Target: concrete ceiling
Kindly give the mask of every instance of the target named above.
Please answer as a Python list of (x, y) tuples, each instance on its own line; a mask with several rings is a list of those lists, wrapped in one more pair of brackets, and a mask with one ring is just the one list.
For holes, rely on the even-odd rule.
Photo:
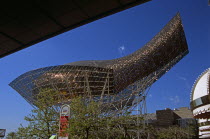
[(8, 1), (0, 4), (0, 58), (1, 58), (15, 52), (47, 39), (80, 26), (104, 17), (115, 13), (146, 2), (151, 0), (18, 0), (14, 1)]

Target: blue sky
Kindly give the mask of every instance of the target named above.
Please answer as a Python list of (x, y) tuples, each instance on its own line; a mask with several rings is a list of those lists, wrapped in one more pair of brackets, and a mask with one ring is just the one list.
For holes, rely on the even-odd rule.
[(179, 11), (181, 15), (190, 53), (185, 57), (166, 74), (155, 83), (152, 86), (147, 98), (147, 102), (148, 112), (154, 112), (161, 109), (168, 108), (177, 108), (185, 106), (189, 106), (191, 89), (194, 82), (199, 75), (206, 69), (210, 67), (210, 7), (207, 0), (154, 0), (152, 1), (93, 22), (57, 36), (0, 59), (0, 101), (0, 128), (5, 128), (9, 131), (15, 130), (21, 123), (26, 124), (24, 121), (24, 116), (30, 114), (31, 106), (16, 92), (8, 84), (18, 76), (28, 71), (39, 68), (56, 65), (60, 65), (76, 61), (85, 60), (103, 60), (116, 58), (130, 54), (140, 48), (151, 39), (154, 35), (158, 33), (165, 24)]

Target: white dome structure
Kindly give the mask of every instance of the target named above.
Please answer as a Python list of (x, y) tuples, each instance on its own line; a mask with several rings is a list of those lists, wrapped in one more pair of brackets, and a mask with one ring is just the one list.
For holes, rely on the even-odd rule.
[(191, 98), (191, 108), (193, 112), (194, 117), (197, 118), (210, 118), (210, 97), (209, 93), (210, 79), (210, 68), (209, 68), (200, 75), (194, 84), (192, 91)]
[(200, 75), (194, 84), (191, 95), (191, 109), (193, 113), (194, 118), (198, 119), (199, 131), (199, 137), (202, 138), (209, 138), (210, 136), (210, 90), (209, 92), (210, 84), (210, 68), (209, 68)]

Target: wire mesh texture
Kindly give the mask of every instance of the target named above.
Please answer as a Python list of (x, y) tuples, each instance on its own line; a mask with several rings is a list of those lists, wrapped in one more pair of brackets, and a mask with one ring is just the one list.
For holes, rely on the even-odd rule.
[[(73, 62), (65, 65), (47, 67), (27, 72), (28, 73), (23, 74), (9, 84), (13, 88), (31, 104), (33, 105), (35, 101), (35, 97), (39, 92), (47, 89), (46, 93), (51, 92), (48, 90), (56, 91), (58, 95), (58, 103), (68, 102), (69, 101), (76, 96), (82, 96), (96, 100), (100, 100), (104, 103), (109, 104), (110, 109), (114, 108), (118, 109), (119, 107), (124, 108), (129, 108), (139, 103), (145, 96), (145, 90), (169, 70), (188, 53), (188, 48), (180, 16), (179, 13), (171, 19), (168, 23), (155, 37), (139, 50), (127, 56), (111, 60), (94, 60)], [(138, 102), (136, 97), (138, 94)]]

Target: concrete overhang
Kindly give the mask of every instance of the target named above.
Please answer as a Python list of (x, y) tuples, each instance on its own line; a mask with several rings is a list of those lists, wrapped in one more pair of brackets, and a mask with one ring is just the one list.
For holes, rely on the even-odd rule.
[(121, 11), (140, 4), (150, 1), (151, 0), (20, 0), (16, 1), (8, 1), (0, 4), (0, 10), (0, 58), (40, 42), (75, 28), (107, 16)]

